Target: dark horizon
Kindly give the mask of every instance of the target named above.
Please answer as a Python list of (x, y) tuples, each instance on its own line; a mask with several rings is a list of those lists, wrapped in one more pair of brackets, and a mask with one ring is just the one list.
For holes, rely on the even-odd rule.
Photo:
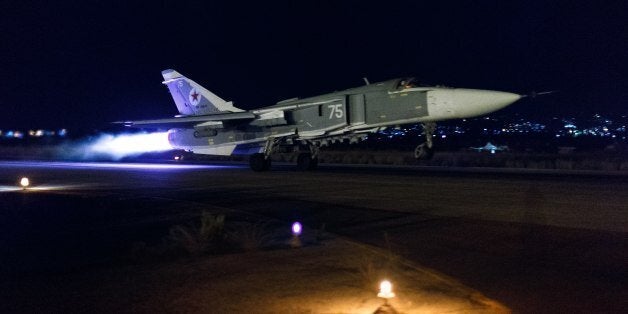
[(489, 1), (453, 4), (406, 2), (385, 5), (361, 2), (322, 2), (210, 4), (201, 2), (121, 3), (89, 1), (77, 4), (12, 2), (2, 4), (1, 35), (3, 46), (0, 61), (5, 77), (0, 96), (0, 105), (5, 109), (0, 122), (0, 129), (26, 127), (85, 129), (101, 127), (112, 121), (174, 116), (177, 111), (165, 87), (161, 83), (160, 70), (173, 68), (245, 110), (270, 105), (283, 99), (310, 96), (361, 85), (365, 76), (372, 82), (413, 75), (426, 83), (460, 87), (508, 91), (524, 94), (533, 91), (558, 90), (556, 94), (519, 102), (506, 109), (508, 113), (536, 116), (626, 113), (628, 34), (625, 23), (628, 18), (628, 4), (620, 1), (601, 5), (588, 2), (509, 2)]

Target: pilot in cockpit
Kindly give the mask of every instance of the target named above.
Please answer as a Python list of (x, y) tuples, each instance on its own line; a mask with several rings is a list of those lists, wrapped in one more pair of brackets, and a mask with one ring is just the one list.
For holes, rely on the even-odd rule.
[(413, 88), (421, 86), (417, 81), (416, 79), (412, 78), (408, 79), (405, 79), (401, 80), (398, 86), (398, 89), (404, 89)]

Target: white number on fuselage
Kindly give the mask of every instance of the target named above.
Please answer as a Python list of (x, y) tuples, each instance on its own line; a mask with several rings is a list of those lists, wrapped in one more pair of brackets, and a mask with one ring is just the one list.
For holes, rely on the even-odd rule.
[(332, 109), (330, 111), (329, 119), (333, 119), (335, 115), (336, 118), (342, 118), (344, 114), (343, 107), (342, 109), (342, 104), (331, 104), (333, 105), (328, 105), (328, 108)]

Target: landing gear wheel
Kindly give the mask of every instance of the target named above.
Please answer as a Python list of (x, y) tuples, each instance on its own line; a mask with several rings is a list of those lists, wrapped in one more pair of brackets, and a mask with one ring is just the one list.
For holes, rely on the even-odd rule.
[(433, 158), (434, 152), (433, 148), (429, 148), (427, 144), (425, 143), (416, 147), (414, 155), (417, 160), (429, 160)]
[(318, 159), (317, 157), (312, 159), (311, 158), (310, 165), (308, 168), (308, 170), (313, 171), (317, 169), (318, 165)]
[(312, 155), (309, 153), (300, 153), (297, 158), (297, 169), (301, 171), (311, 171), (316, 169), (318, 165), (318, 158), (312, 158)]
[(249, 163), (252, 170), (257, 172), (266, 171), (270, 169), (270, 167), (271, 163), (270, 158), (266, 159), (263, 153), (255, 153), (250, 156)]
[(434, 133), (436, 130), (436, 124), (433, 122), (427, 122), (422, 124), (423, 130), (423, 134), (425, 137), (426, 142), (422, 144), (417, 146), (415, 149), (414, 155), (417, 160), (431, 160), (434, 154), (433, 146), (434, 148), (433, 137)]

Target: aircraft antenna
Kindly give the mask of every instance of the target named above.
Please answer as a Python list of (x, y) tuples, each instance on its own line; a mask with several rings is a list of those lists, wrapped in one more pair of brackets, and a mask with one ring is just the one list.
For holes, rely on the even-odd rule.
[(367, 77), (363, 77), (363, 79), (366, 85), (370, 85), (370, 83)]

